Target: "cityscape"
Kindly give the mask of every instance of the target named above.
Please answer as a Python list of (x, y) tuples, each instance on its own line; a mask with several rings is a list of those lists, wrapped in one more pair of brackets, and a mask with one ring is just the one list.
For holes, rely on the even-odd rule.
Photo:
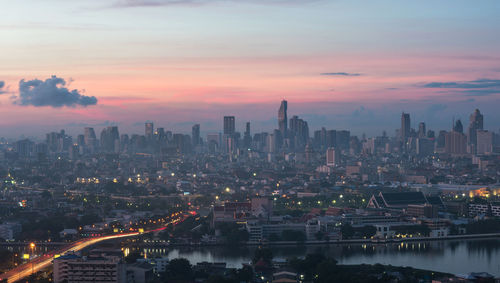
[[(95, 128), (87, 127), (75, 139), (61, 131), (48, 133), (44, 141), (2, 139), (1, 145), (2, 221), (0, 225), (5, 273), (0, 276), (9, 283), (19, 280), (66, 282), (108, 281), (127, 282), (161, 282), (165, 280), (223, 280), (277, 282), (281, 279), (303, 281), (316, 280), (301, 265), (307, 265), (309, 260), (337, 270), (336, 260), (322, 253), (277, 260), (272, 259), (272, 247), (342, 245), (378, 248), (384, 246), (432, 245), (432, 241), (467, 239), (490, 239), (500, 236), (500, 198), (499, 171), (500, 133), (484, 129), (487, 119), (478, 109), (472, 110), (469, 121), (453, 120), (453, 127), (445, 130), (427, 130), (425, 122), (418, 122), (418, 128), (412, 128), (411, 113), (401, 113), (401, 126), (392, 137), (384, 133), (376, 137), (354, 136), (347, 130), (322, 129), (310, 132), (307, 122), (295, 115), (288, 116), (288, 102), (284, 99), (277, 108), (276, 129), (271, 132), (252, 133), (250, 121), (241, 132), (235, 126), (236, 116), (222, 116), (221, 132), (200, 136), (200, 124), (192, 125), (192, 135), (171, 132), (150, 122), (144, 123), (144, 134), (121, 134), (117, 126), (104, 127), (97, 136)], [(188, 247), (201, 250), (205, 247), (242, 247), (256, 248), (255, 257), (239, 263), (241, 267), (228, 266), (227, 262), (187, 261), (183, 258), (168, 258), (168, 249)], [(459, 276), (495, 277), (484, 272), (449, 275), (443, 270), (439, 273), (406, 274), (401, 270), (388, 270), (382, 275), (368, 269), (368, 276), (380, 281), (402, 278), (423, 279), (429, 276), (441, 282), (465, 279)], [(357, 280), (351, 275), (341, 275), (337, 274), (322, 274), (331, 280)], [(168, 270), (171, 263), (179, 265), (179, 270)]]
[(0, 283), (398, 283), (500, 282), (500, 19), (499, 0), (470, 1), (256, 0), (19, 0), (2, 2), (0, 10), (0, 278)]

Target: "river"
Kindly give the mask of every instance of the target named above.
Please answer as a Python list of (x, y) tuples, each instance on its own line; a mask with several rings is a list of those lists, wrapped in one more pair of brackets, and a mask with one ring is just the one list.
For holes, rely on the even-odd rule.
[[(341, 264), (373, 264), (377, 263), (398, 266), (407, 266), (415, 268), (458, 274), (462, 274), (470, 272), (487, 272), (500, 278), (500, 237), (491, 239), (474, 239), (399, 243), (373, 244), (351, 244), (304, 246), (271, 246), (275, 260), (283, 261), (293, 257), (302, 257), (310, 253), (321, 253), (334, 258)], [(166, 256), (171, 259), (180, 257), (188, 259), (192, 264), (205, 261), (210, 262), (226, 262), (228, 267), (240, 268), (241, 264), (250, 262), (256, 247), (180, 247), (156, 248), (143, 248), (142, 252), (146, 252), (147, 256)]]

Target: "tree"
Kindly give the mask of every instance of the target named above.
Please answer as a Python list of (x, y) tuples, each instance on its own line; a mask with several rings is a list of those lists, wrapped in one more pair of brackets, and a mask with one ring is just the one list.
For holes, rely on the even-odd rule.
[(336, 282), (337, 280), (337, 261), (329, 258), (329, 259), (324, 260), (317, 265), (316, 271), (317, 275), (317, 279), (315, 281), (318, 283), (323, 283)]
[(344, 224), (341, 226), (341, 230), (342, 238), (345, 239), (349, 239), (353, 237), (354, 235), (354, 231), (353, 227), (349, 224), (347, 223), (348, 224)]
[(192, 273), (192, 267), (190, 263), (187, 259), (183, 258), (178, 258), (170, 261), (168, 267), (167, 273), (169, 274), (171, 278), (176, 279), (182, 279), (186, 280), (191, 278), (193, 274)]
[(141, 258), (141, 256), (140, 252), (136, 251), (134, 251), (130, 253), (125, 258), (125, 262), (128, 264), (135, 263), (137, 259)]
[(272, 263), (273, 255), (271, 250), (272, 249), (259, 247), (259, 248), (255, 250), (254, 256), (252, 261), (254, 264), (258, 262), (260, 260), (262, 260), (267, 263), (270, 264)]
[(237, 282), (251, 282), (253, 278), (253, 271), (251, 267), (249, 266), (244, 266), (244, 267), (238, 270), (236, 276)]

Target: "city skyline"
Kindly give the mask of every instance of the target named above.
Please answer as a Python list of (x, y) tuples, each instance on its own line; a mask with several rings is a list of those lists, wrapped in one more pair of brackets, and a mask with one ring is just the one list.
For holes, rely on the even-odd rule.
[[(440, 131), (457, 131), (457, 122), (462, 127), (462, 120), (466, 123), (467, 127), (458, 132), (466, 132), (468, 136), (475, 134), (469, 130), (482, 129), (495, 133), (500, 133), (500, 128), (492, 127), (483, 127), (483, 119), (484, 113), (479, 113), (477, 108), (472, 112), (467, 119), (455, 119), (455, 116), (448, 123), (448, 127), (442, 128), (429, 127), (428, 121), (416, 121), (412, 113), (407, 113), (403, 112), (393, 118), (393, 124), (397, 126), (388, 130), (374, 131), (372, 135), (365, 132), (356, 132), (349, 128), (336, 128), (332, 125), (325, 124), (317, 127), (310, 127), (308, 121), (302, 117), (293, 113), (289, 116), (287, 110), (288, 104), (288, 100), (282, 100), (274, 119), (275, 128), (271, 126), (267, 129), (255, 127), (254, 120), (249, 121), (238, 119), (238, 116), (220, 116), (218, 125), (212, 128), (207, 129), (203, 128), (203, 122), (184, 122), (182, 128), (167, 128), (165, 124), (155, 122), (157, 121), (146, 120), (143, 122), (137, 122), (132, 129), (125, 127), (126, 130), (120, 127), (120, 123), (114, 123), (107, 121), (105, 123), (93, 125), (89, 124), (76, 124), (69, 126), (70, 132), (65, 128), (51, 128), (37, 136), (26, 133), (16, 136), (5, 135), (0, 137), (14, 140), (20, 138), (30, 138), (36, 140), (46, 140), (46, 133), (53, 133), (63, 131), (71, 136), (76, 137), (90, 129), (100, 132), (113, 128), (120, 128), (120, 134), (142, 134), (147, 138), (151, 138), (158, 128), (164, 133), (165, 132), (196, 135), (196, 139), (200, 138), (205, 139), (210, 135), (216, 134), (223, 135), (233, 135), (234, 133), (245, 134), (251, 124), (252, 126), (251, 135), (258, 133), (271, 133), (276, 130), (282, 135), (283, 131), (287, 132), (292, 131), (297, 135), (299, 130), (301, 135), (308, 135), (310, 138), (314, 132), (324, 129), (346, 130), (355, 136), (359, 136), (374, 137), (386, 135), (390, 137), (400, 137), (402, 131), (405, 132), (404, 137), (408, 138), (411, 130), (415, 132), (417, 137), (421, 137), (426, 135), (420, 132), (424, 129), (431, 130), (437, 134)], [(297, 119), (301, 123), (305, 123), (308, 133), (302, 133), (302, 130), (297, 129)], [(471, 122), (477, 120), (476, 115), (480, 115), (480, 122)], [(290, 117), (284, 122), (283, 117)], [(279, 138), (283, 139), (283, 135)]]
[[(404, 110), (433, 128), (445, 128), (453, 117), (466, 120), (470, 109), (480, 108), (489, 118), (487, 129), (500, 123), (500, 116), (494, 107), (499, 103), (500, 83), (499, 55), (500, 41), (492, 35), (500, 24), (496, 11), (500, 8), (496, 0), (473, 3), (466, 1), (421, 2), (412, 4), (389, 1), (362, 4), (344, 1), (258, 1), (76, 1), (47, 3), (26, 0), (7, 3), (0, 12), (0, 34), (3, 42), (0, 73), (0, 130), (3, 135), (20, 136), (22, 127), (39, 135), (54, 128), (67, 128), (70, 133), (81, 125), (96, 126), (114, 122), (131, 133), (148, 119), (178, 131), (203, 120), (202, 129), (218, 130), (219, 116), (239, 114), (240, 121), (254, 120), (254, 128), (262, 130), (275, 129), (275, 102), (285, 98), (291, 103), (289, 111), (307, 120), (312, 128), (329, 125), (371, 135), (398, 127), (392, 118)], [(67, 89), (56, 93), (73, 94), (72, 99), (56, 100), (43, 96), (35, 100), (28, 88), (34, 84), (63, 83)]]

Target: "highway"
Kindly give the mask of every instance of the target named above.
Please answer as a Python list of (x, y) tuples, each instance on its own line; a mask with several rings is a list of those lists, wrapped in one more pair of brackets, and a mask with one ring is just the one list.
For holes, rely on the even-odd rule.
[(162, 227), (162, 228), (146, 231), (142, 233), (138, 232), (134, 232), (117, 234), (85, 239), (80, 240), (60, 249), (33, 259), (29, 262), (9, 271), (5, 273), (0, 275), (0, 281), (7, 279), (7, 283), (15, 282), (25, 278), (51, 265), (55, 255), (61, 255), (67, 252), (74, 251), (79, 251), (87, 247), (95, 244), (102, 241), (121, 238), (136, 236), (142, 234), (156, 232), (160, 231), (165, 229), (167, 227)]

